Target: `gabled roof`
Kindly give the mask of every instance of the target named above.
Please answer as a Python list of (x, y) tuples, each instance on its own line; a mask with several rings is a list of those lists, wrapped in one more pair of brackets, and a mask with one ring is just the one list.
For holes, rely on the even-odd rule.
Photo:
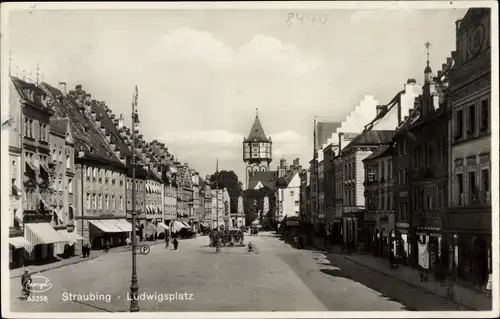
[(345, 150), (350, 149), (348, 148), (359, 146), (376, 146), (382, 144), (386, 144), (392, 141), (393, 135), (394, 137), (395, 132), (391, 130), (370, 130), (362, 133), (357, 136), (346, 146)]
[(254, 122), (248, 136), (246, 140), (249, 141), (265, 142), (269, 142), (269, 141), (265, 134), (261, 123), (259, 119), (258, 115), (256, 115)]
[(383, 156), (387, 156), (392, 154), (392, 152), (393, 148), (389, 145), (385, 144), (387, 145), (382, 145), (378, 147), (375, 151), (363, 160), (363, 162), (366, 161), (373, 160)]
[(249, 181), (248, 189), (254, 189), (255, 187), (258, 183), (260, 181), (263, 186), (272, 189), (274, 189), (276, 184), (277, 176), (277, 172), (275, 171), (260, 171), (258, 172), (254, 172), (252, 176), (250, 176)]
[(54, 87), (46, 83), (41, 83), (39, 87), (45, 91), (50, 99), (49, 102), (57, 117), (65, 117), (69, 118), (71, 130), (75, 145), (75, 151), (84, 150), (84, 158), (97, 161), (116, 165), (119, 167), (125, 167), (116, 156), (104, 137), (91, 120), (80, 111), (80, 107), (71, 95), (63, 95), (61, 91)]

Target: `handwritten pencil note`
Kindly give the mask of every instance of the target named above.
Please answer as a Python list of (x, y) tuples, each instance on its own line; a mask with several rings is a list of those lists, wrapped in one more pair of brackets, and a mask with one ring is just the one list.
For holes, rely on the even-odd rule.
[(307, 23), (307, 24), (318, 25), (325, 25), (328, 20), (328, 14), (310, 14), (302, 12), (290, 12), (287, 17), (286, 22), (287, 27), (289, 28), (293, 25), (303, 25)]

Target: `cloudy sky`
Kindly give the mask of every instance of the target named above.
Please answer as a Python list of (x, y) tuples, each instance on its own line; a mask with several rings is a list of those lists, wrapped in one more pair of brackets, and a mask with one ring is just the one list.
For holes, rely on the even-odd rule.
[(431, 42), (431, 65), (436, 72), (455, 46), (454, 22), (465, 14), (465, 9), (364, 11), (340, 10), (305, 11), (295, 10), (291, 23), (286, 23), (291, 12), (283, 10), (235, 10), (181, 10), (21, 11), (12, 13), (9, 20), (12, 73), (31, 72), (34, 80), (38, 62), (45, 81), (56, 86), (59, 81), (67, 81), (69, 89), (80, 83), (96, 100), (105, 100), (114, 112), (129, 117), (133, 88), (137, 84), (139, 88), (139, 107), (142, 130), (146, 138), (163, 140), (181, 162), (187, 162), (203, 175), (213, 172), (218, 156), (220, 169), (232, 169), (244, 180), (244, 165), (242, 161), (242, 140), (249, 132), (257, 107), (266, 134), (273, 137), (274, 168), (282, 154), (290, 160), (298, 156), (306, 164), (312, 155), (312, 123), (315, 115), (341, 121), (365, 94), (373, 95), (379, 102), (387, 102), (401, 89), (409, 77), (422, 82), (426, 56), (424, 42)]

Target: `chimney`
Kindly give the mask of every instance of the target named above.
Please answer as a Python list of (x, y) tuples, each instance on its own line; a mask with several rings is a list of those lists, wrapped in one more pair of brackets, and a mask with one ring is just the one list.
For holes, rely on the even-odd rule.
[(67, 83), (65, 82), (59, 82), (59, 87), (60, 91), (64, 94), (62, 95), (66, 95), (66, 91)]
[(122, 114), (120, 114), (120, 118), (118, 120), (118, 129), (121, 129), (124, 125), (124, 120)]
[(414, 78), (410, 78), (407, 80), (407, 84), (410, 85), (411, 85), (414, 84), (412, 85), (416, 84), (416, 80)]
[(385, 105), (377, 105), (376, 108), (376, 113), (377, 117), (379, 115), (384, 111), (385, 111), (386, 107)]

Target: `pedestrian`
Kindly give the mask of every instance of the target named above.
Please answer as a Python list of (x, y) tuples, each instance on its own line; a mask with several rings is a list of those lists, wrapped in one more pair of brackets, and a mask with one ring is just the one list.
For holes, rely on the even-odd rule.
[(169, 246), (169, 237), (165, 237), (165, 248), (168, 248)]
[(25, 269), (24, 273), (21, 277), (22, 292), (25, 298), (28, 298), (30, 295), (30, 288), (32, 280), (30, 275), (27, 269)]
[(175, 250), (179, 249), (178, 248), (178, 245), (179, 243), (176, 237), (173, 241), (174, 249)]
[(104, 249), (106, 253), (109, 252), (110, 247), (110, 243), (109, 240), (106, 240), (105, 244), (103, 245), (105, 246)]

